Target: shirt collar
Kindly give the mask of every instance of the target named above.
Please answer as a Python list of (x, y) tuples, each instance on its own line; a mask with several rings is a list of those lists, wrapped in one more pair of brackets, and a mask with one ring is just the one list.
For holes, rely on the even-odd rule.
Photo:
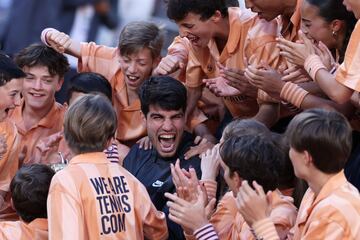
[(106, 156), (104, 152), (94, 152), (90, 153), (87, 153), (79, 154), (73, 157), (70, 161), (69, 165), (84, 163), (88, 163), (99, 164), (109, 163)]
[[(52, 128), (56, 122), (54, 119), (58, 120), (59, 118), (59, 114), (61, 111), (62, 105), (54, 101), (50, 110), (38, 123), (37, 125), (31, 127), (35, 128), (39, 126), (47, 128)], [(16, 125), (20, 132), (25, 133), (26, 133), (24, 121), (23, 116), (23, 109), (25, 105), (24, 99), (22, 99), (21, 105), (15, 108), (15, 109), (11, 117)]]
[(325, 184), (321, 189), (313, 204), (314, 205), (315, 205), (322, 200), (326, 198), (330, 195), (338, 188), (345, 184), (347, 182), (343, 169), (342, 171), (331, 177)]

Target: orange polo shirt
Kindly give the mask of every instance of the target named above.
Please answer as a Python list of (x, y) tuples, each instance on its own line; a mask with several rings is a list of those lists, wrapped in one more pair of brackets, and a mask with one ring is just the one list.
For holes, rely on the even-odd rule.
[[(237, 204), (232, 192), (227, 192), (219, 202), (214, 213), (209, 220), (221, 240), (255, 239), (248, 225), (238, 210)], [(272, 192), (272, 210), (270, 218), (274, 223), (277, 230), (285, 236), (294, 225), (297, 214), (296, 208), (293, 204), (293, 199), (290, 197), (286, 197), (277, 190)], [(186, 236), (188, 240), (195, 239), (194, 236)]]
[(47, 219), (39, 218), (38, 218), (29, 223), (26, 223), (22, 221), (17, 221), (9, 222), (11, 221), (4, 222), (0, 222), (0, 239), (5, 240), (27, 240), (31, 239), (36, 240), (47, 240), (48, 238), (48, 223)]
[[(233, 196), (233, 192), (228, 192), (218, 204), (216, 212), (210, 217), (210, 222), (214, 227), (220, 239), (228, 240), (245, 239), (255, 239), (248, 225), (240, 214), (237, 209), (236, 200)], [(290, 197), (286, 197), (282, 195), (279, 191), (273, 191), (272, 196), (273, 202), (272, 211), (270, 217), (274, 223), (278, 231), (282, 232), (285, 237), (288, 232), (294, 225), (297, 214), (296, 208), (293, 204), (293, 199)]]
[[(329, 240), (342, 239), (360, 239), (360, 196), (358, 191), (352, 184), (347, 181), (343, 171), (337, 174), (328, 180), (317, 195), (309, 188), (305, 194), (302, 200), (294, 228), (290, 230), (288, 239), (304, 240), (323, 239)], [(253, 228), (257, 236), (265, 240), (274, 239), (280, 239), (276, 234), (272, 224), (267, 218), (253, 224)]]
[(343, 171), (332, 177), (322, 188), (316, 197), (315, 193), (309, 188), (303, 197), (294, 229), (292, 231), (294, 234), (294, 239), (325, 239), (329, 240), (334, 239), (360, 239), (360, 196), (358, 190), (351, 184), (347, 181)]
[(56, 173), (52, 180), (47, 203), (49, 226), (49, 238), (54, 240), (63, 239), (91, 240), (94, 239), (126, 239), (167, 239), (168, 235), (166, 222), (164, 213), (158, 211), (152, 203), (150, 198), (144, 186), (133, 176), (126, 170), (116, 163), (110, 163), (107, 159), (105, 154), (101, 152), (78, 155), (71, 159), (70, 164), (62, 170)]
[(118, 122), (118, 126), (116, 136), (118, 140), (124, 143), (131, 141), (132, 143), (146, 135), (146, 130), (141, 113), (141, 108), (139, 99), (130, 104), (129, 105), (127, 90), (124, 78), (124, 75), (120, 67), (118, 52), (119, 52), (117, 48), (112, 48), (96, 44), (92, 42), (90, 43), (82, 43), (81, 48), (81, 57), (78, 62), (78, 70), (81, 72), (95, 72), (101, 74), (107, 79), (108, 79), (112, 87), (113, 95), (113, 104), (117, 114)]
[[(226, 67), (244, 70), (250, 64), (259, 64), (262, 60), (274, 68), (278, 68), (282, 64), (285, 68), (285, 63), (279, 56), (279, 50), (276, 46), (276, 38), (278, 31), (278, 24), (276, 20), (269, 22), (261, 19), (254, 14), (248, 11), (242, 11), (238, 8), (229, 8), (228, 11), (229, 24), (230, 28), (229, 33), (228, 40), (222, 52), (219, 51), (214, 39), (211, 39), (207, 48), (200, 48), (188, 47), (188, 55), (186, 79), (186, 85), (189, 87), (196, 87), (201, 86), (203, 78), (213, 78), (219, 76), (219, 71), (216, 65), (216, 60)], [(227, 97), (223, 98), (225, 104), (234, 117), (253, 117), (258, 111), (258, 105), (257, 100), (240, 95), (235, 97)], [(175, 43), (177, 42), (181, 44), (181, 40), (175, 38)], [(178, 44), (172, 45), (175, 49)], [(187, 56), (184, 52), (181, 56)], [(183, 44), (181, 48), (188, 45)]]
[(0, 123), (0, 135), (4, 136), (6, 139), (7, 150), (0, 160), (0, 190), (6, 193), (4, 197), (4, 201), (0, 207), (0, 221), (7, 220), (14, 220), (18, 219), (18, 218), (15, 212), (11, 207), (10, 201), (11, 195), (9, 189), (10, 183), (12, 179), (15, 175), (19, 167), (19, 163), (18, 158), (20, 150), (20, 138), (17, 130), (14, 124), (8, 119)]
[(24, 123), (27, 120), (23, 118), (22, 111), (24, 107), (24, 101), (20, 106), (16, 107), (10, 118), (15, 124), (19, 133), (21, 141), (20, 152), (26, 147), (27, 149), (23, 164), (33, 164), (30, 160), (31, 157), (34, 153), (35, 148), (37, 144), (41, 139), (49, 136), (62, 130), (63, 126), (64, 115), (66, 108), (60, 104), (54, 101), (53, 105), (47, 115), (41, 119), (38, 123), (27, 130)]
[(359, 92), (360, 90), (360, 48), (359, 44), (360, 40), (360, 21), (359, 19), (353, 31), (347, 47), (343, 63), (341, 64), (336, 73), (336, 80), (340, 83), (344, 85), (349, 88)]
[(20, 148), (20, 139), (15, 125), (8, 119), (0, 123), (0, 135), (5, 136), (7, 148), (5, 153), (0, 160), (0, 190), (5, 192), (9, 192), (9, 186), (11, 181), (19, 167), (18, 156)]

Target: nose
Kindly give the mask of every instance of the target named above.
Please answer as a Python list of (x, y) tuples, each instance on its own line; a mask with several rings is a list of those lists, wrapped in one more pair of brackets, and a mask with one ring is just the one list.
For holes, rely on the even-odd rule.
[(36, 79), (33, 87), (34, 89), (38, 90), (42, 89), (42, 83), (41, 79)]
[(129, 64), (128, 71), (131, 73), (136, 73), (137, 68), (136, 63), (137, 62), (133, 61)]
[(166, 131), (170, 131), (173, 130), (173, 124), (171, 119), (165, 119), (162, 126), (162, 129)]
[(186, 32), (183, 27), (179, 27), (179, 33), (180, 37), (186, 37), (187, 33), (186, 35)]

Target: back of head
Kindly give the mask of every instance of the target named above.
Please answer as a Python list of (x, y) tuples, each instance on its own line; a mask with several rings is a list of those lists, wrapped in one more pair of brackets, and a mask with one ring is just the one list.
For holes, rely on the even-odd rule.
[(4, 85), (13, 79), (22, 78), (26, 76), (26, 74), (13, 62), (11, 58), (4, 54), (0, 53), (0, 87)]
[(307, 151), (313, 157), (313, 163), (317, 169), (325, 173), (330, 174), (340, 172), (344, 167), (351, 150), (352, 142), (351, 128), (346, 118), (338, 112), (321, 109), (312, 109), (295, 116), (288, 126), (286, 133), (290, 146), (299, 152)]
[(76, 100), (74, 104), (72, 104), (65, 115), (64, 126), (64, 133), (66, 141), (70, 149), (76, 154), (92, 152), (101, 152), (106, 148), (109, 141), (115, 134), (117, 126), (117, 119), (116, 114), (109, 100), (100, 95), (87, 94)]
[(47, 66), (49, 73), (53, 76), (57, 75), (63, 77), (65, 73), (69, 70), (69, 64), (67, 58), (62, 54), (57, 52), (53, 49), (44, 45), (38, 44), (33, 44), (21, 50), (15, 57), (15, 61), (20, 68), (26, 67), (43, 66)]
[(25, 166), (19, 169), (12, 180), (10, 185), (10, 189), (12, 196), (12, 201), (17, 213), (21, 218), (24, 222), (30, 222), (37, 218), (47, 218), (47, 198), (52, 177), (55, 173), (51, 168), (45, 165), (33, 164), (34, 165)]
[(270, 132), (268, 128), (262, 123), (258, 121), (251, 119), (236, 119), (229, 123), (225, 128), (222, 135), (222, 140), (224, 141), (231, 137), (236, 136), (246, 135), (261, 134), (270, 134)]
[(274, 143), (279, 149), (282, 153), (282, 158), (279, 159), (279, 167), (278, 171), (279, 175), (279, 189), (287, 189), (292, 188), (294, 187), (295, 179), (295, 175), (293, 166), (289, 157), (289, 150), (290, 148), (288, 143), (286, 137), (280, 134), (272, 132), (271, 137)]
[(139, 91), (139, 95), (141, 103), (141, 110), (146, 117), (149, 110), (150, 105), (158, 106), (165, 110), (177, 110), (182, 109), (185, 113), (187, 102), (187, 92), (185, 86), (179, 81), (171, 77), (167, 76), (155, 76), (146, 80), (142, 85)]
[(69, 82), (68, 91), (68, 99), (70, 99), (74, 91), (75, 92), (79, 92), (87, 94), (88, 93), (100, 93), (107, 97), (111, 102), (112, 100), (112, 89), (110, 84), (105, 77), (97, 73), (89, 72), (85, 72), (83, 73), (79, 73), (72, 77)]
[(230, 168), (230, 177), (236, 172), (242, 179), (250, 182), (255, 181), (264, 187), (265, 192), (276, 189), (278, 185), (278, 176), (279, 160), (282, 156), (281, 152), (273, 143), (272, 139), (267, 136), (261, 135), (244, 135), (242, 136), (233, 136), (226, 140), (220, 147), (220, 155), (225, 164)]
[(126, 25), (122, 30), (119, 37), (119, 42), (118, 46), (120, 53), (120, 55), (125, 56), (131, 55), (136, 53), (143, 48), (147, 48), (150, 49), (151, 53), (153, 59), (160, 57), (161, 50), (164, 42), (164, 37), (162, 32), (160, 28), (156, 24), (148, 22), (142, 21), (135, 21), (137, 22), (132, 22)]
[(216, 11), (220, 11), (223, 17), (228, 15), (227, 9), (229, 5), (233, 4), (227, 0), (167, 0), (167, 16), (171, 19), (175, 21), (180, 21), (184, 19), (189, 13), (197, 14), (201, 16), (201, 20), (206, 20), (215, 14)]

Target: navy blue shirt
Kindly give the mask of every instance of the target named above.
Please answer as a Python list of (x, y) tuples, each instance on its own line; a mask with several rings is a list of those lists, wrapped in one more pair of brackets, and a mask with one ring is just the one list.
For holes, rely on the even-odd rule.
[[(184, 159), (184, 155), (194, 144), (194, 138), (189, 132), (184, 132), (176, 153), (174, 157), (166, 158), (161, 157), (157, 152), (155, 148), (148, 150), (140, 149), (138, 144), (134, 145), (124, 160), (123, 166), (141, 182), (146, 188), (153, 202), (157, 209), (164, 212), (168, 216), (168, 209), (166, 205), (167, 199), (164, 195), (165, 192), (175, 193), (176, 189), (172, 181), (170, 166), (170, 163), (175, 164), (176, 160), (180, 158), (180, 167), (188, 170), (190, 166), (194, 168), (199, 179), (201, 177), (200, 160), (198, 156), (193, 157), (187, 160)], [(168, 219), (169, 239), (184, 239), (182, 228)]]

